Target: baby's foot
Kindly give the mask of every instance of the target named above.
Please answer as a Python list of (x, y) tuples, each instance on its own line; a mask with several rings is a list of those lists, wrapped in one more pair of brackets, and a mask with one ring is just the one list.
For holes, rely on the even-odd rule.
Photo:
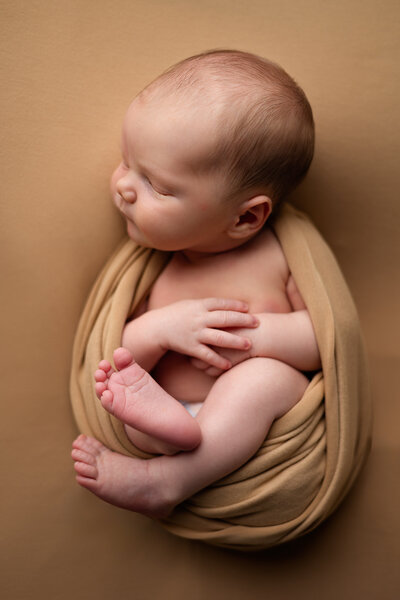
[(162, 477), (162, 472), (157, 466), (157, 461), (132, 458), (119, 454), (108, 449), (96, 439), (81, 435), (73, 442), (71, 455), (75, 463), (76, 479), (79, 484), (88, 489), (102, 499), (114, 505), (157, 518), (162, 518), (168, 516), (176, 504), (171, 498), (169, 482)]
[(135, 362), (130, 352), (124, 348), (118, 348), (114, 353), (114, 360), (117, 371), (112, 371), (109, 361), (101, 361), (95, 374), (96, 386), (96, 393), (100, 399), (103, 407), (110, 413), (127, 425), (181, 450), (191, 450), (199, 445), (201, 438), (200, 426), (179, 402), (171, 396), (143, 369)]

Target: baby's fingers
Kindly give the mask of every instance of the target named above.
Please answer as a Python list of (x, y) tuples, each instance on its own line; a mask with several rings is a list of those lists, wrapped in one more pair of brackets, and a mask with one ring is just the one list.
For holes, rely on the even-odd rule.
[(199, 360), (206, 363), (210, 366), (213, 366), (224, 371), (230, 368), (231, 364), (229, 360), (221, 356), (215, 351), (205, 345), (199, 347), (198, 354), (196, 358), (199, 358)]
[(193, 366), (200, 370), (205, 370), (209, 368), (209, 364), (204, 361), (197, 358), (192, 358), (190, 361)]
[(210, 376), (217, 377), (223, 373), (224, 371), (224, 370), (216, 368), (216, 367), (211, 366), (206, 369), (205, 373)]
[(223, 298), (207, 298), (202, 301), (207, 310), (212, 311), (220, 310), (227, 311), (231, 311), (248, 312), (248, 303), (238, 300)]
[(201, 360), (196, 358), (192, 358), (190, 362), (194, 366), (200, 370), (204, 371), (207, 374), (211, 376), (218, 376), (223, 373), (226, 369), (222, 369), (212, 366), (211, 366), (207, 363)]
[(246, 312), (241, 312), (228, 310), (222, 311), (221, 309), (207, 313), (207, 327), (224, 329), (227, 328), (253, 328), (259, 326), (259, 319), (253, 315)]
[(249, 350), (251, 347), (251, 341), (247, 338), (221, 330), (215, 329), (205, 329), (201, 335), (200, 343), (218, 347), (235, 349), (242, 350)]

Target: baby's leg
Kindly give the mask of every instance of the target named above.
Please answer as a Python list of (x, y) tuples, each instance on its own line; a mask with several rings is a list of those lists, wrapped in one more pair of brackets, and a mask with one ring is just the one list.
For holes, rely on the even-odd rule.
[(96, 393), (105, 409), (125, 424), (126, 433), (133, 443), (145, 451), (172, 454), (179, 450), (191, 450), (199, 444), (201, 439), (201, 431), (198, 423), (185, 409), (182, 405), (173, 398), (143, 369), (135, 362), (130, 352), (124, 348), (118, 348), (114, 353), (114, 360), (117, 371), (112, 371), (111, 366), (107, 361), (101, 361), (95, 374), (96, 386)]
[[(219, 377), (214, 385), (197, 417), (202, 433), (202, 443), (192, 452), (182, 452), (173, 456), (162, 456), (146, 461), (127, 458), (112, 452), (90, 438), (79, 438), (75, 441), (73, 455), (79, 483), (107, 501), (151, 516), (165, 516), (178, 504), (203, 488), (240, 467), (255, 453), (262, 443), (274, 419), (288, 411), (302, 396), (309, 382), (301, 373), (282, 362), (265, 358), (253, 358), (239, 364)], [(119, 464), (123, 458), (124, 462), (123, 469)], [(97, 449), (92, 451), (94, 443)]]
[(162, 464), (165, 477), (176, 484), (176, 496), (180, 502), (212, 483), (237, 469), (253, 456), (263, 442), (273, 421), (284, 414), (297, 403), (303, 395), (309, 382), (303, 374), (285, 363), (272, 359), (259, 357), (241, 363), (220, 376), (216, 381), (197, 417), (202, 433), (202, 442), (194, 451), (170, 457), (161, 457), (156, 459)]

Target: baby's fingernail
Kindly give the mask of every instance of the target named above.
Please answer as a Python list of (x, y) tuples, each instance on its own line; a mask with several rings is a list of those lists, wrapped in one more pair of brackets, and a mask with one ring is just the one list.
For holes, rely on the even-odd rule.
[(257, 317), (253, 317), (253, 322), (255, 326), (258, 326), (260, 323), (259, 319)]
[(251, 341), (247, 339), (245, 341), (244, 347), (245, 349), (249, 349), (251, 346)]

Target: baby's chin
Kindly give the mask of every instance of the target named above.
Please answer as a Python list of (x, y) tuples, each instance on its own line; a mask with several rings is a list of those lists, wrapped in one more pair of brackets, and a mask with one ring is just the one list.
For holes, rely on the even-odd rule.
[(147, 241), (138, 229), (134, 223), (130, 219), (126, 218), (126, 230), (129, 238), (134, 242), (144, 247), (148, 248), (152, 247)]
[(137, 228), (132, 221), (127, 220), (126, 230), (129, 238), (135, 243), (144, 248), (152, 249), (162, 251), (171, 251), (159, 244), (154, 244), (143, 235)]

